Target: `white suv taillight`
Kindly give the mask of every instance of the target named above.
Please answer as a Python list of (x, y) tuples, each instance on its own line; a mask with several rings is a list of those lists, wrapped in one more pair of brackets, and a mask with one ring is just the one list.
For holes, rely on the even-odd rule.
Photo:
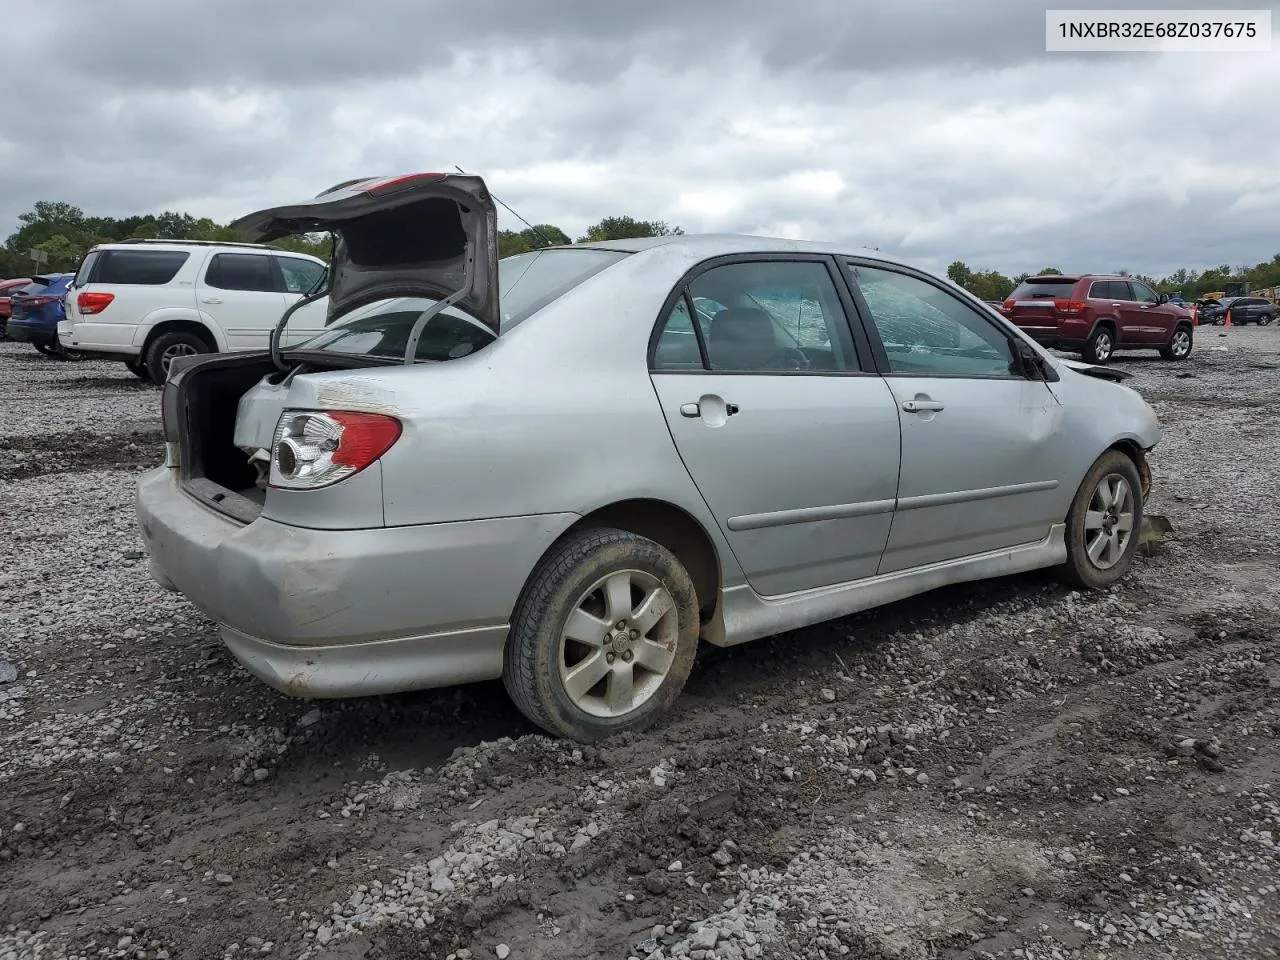
[(313, 489), (334, 484), (360, 471), (381, 457), (401, 437), (402, 425), (396, 418), (378, 414), (342, 411), (314, 411), (286, 410), (282, 415), (276, 429), (272, 447), (268, 486), (284, 489)]

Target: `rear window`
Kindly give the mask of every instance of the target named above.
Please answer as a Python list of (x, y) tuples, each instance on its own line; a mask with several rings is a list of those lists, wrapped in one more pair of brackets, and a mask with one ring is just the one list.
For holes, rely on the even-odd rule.
[(39, 294), (50, 286), (51, 282), (47, 280), (36, 279), (12, 291), (12, 295), (23, 296), (27, 296)]
[[(501, 332), (506, 332), (576, 286), (630, 254), (625, 252), (598, 250), (542, 250), (499, 260)], [(436, 301), (423, 298), (399, 298), (377, 302), (351, 311), (329, 330), (290, 349), (297, 350), (319, 350), (396, 360), (403, 358), (410, 331), (420, 314)], [(418, 360), (444, 361), (468, 355), (495, 339), (486, 326), (458, 311), (446, 309), (426, 323), (415, 354)]]
[(499, 261), (499, 286), (501, 306), (501, 331), (505, 333), (536, 312), (594, 275), (630, 255), (626, 252), (591, 249), (552, 248), (513, 256)]
[(131, 285), (162, 285), (170, 282), (189, 257), (189, 252), (183, 251), (132, 250), (102, 250), (92, 264), (86, 257), (87, 272), (83, 264), (77, 278), (77, 285), (87, 282), (92, 283)]
[[(423, 298), (396, 298), (375, 303), (351, 312), (342, 322), (292, 349), (315, 350), (393, 360), (402, 360), (415, 320), (436, 301)], [(415, 354), (416, 359), (422, 361), (444, 361), (468, 355), (491, 342), (495, 338), (485, 325), (446, 308), (429, 320), (422, 332)]]
[(1076, 280), (1055, 278), (1042, 280), (1028, 280), (1019, 284), (1010, 296), (1012, 300), (1059, 299), (1070, 299), (1076, 285)]

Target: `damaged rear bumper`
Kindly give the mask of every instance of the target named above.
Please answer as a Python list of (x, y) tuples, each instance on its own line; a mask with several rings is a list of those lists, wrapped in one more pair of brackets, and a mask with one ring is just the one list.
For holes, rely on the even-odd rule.
[(312, 530), (261, 518), (244, 525), (206, 508), (180, 488), (177, 469), (159, 467), (142, 475), (137, 486), (136, 509), (156, 581), (183, 594), (220, 626), (225, 644), (254, 675), (287, 694), (314, 697), (360, 696), (500, 677), (508, 620), (527, 575), (544, 551), (578, 517), (570, 514), (540, 515), (415, 526), (344, 530)]

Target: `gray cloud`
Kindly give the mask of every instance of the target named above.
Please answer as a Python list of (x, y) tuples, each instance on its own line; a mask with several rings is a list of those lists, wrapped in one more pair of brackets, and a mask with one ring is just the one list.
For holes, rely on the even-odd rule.
[(1272, 112), (1280, 70), (1277, 55), (1046, 55), (1043, 11), (1019, 0), (808, 3), (597, 4), (538, 2), (422, 6), (367, 0), (356, 9), (282, 0), (44, 2), (20, 13), (32, 33), (5, 53), (18, 103), (41, 119), (0, 132), (0, 231), (38, 199), (66, 199), (94, 213), (126, 214), (174, 207), (226, 220), (259, 206), (305, 196), (351, 176), (463, 165), (527, 217), (577, 232), (601, 216), (623, 212), (702, 229), (759, 232), (873, 244), (942, 267), (953, 258), (1014, 272), (1043, 266), (1150, 271), (1271, 257), (1280, 205), (1280, 144), (1258, 132)]

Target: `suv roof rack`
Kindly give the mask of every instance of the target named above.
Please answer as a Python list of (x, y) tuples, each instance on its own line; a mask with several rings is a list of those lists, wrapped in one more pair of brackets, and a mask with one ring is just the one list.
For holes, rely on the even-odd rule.
[(257, 249), (275, 249), (266, 244), (229, 241), (194, 240), (182, 240), (151, 238), (130, 238), (125, 240), (111, 241), (99, 245), (120, 244), (157, 244), (180, 245), (246, 247)]

